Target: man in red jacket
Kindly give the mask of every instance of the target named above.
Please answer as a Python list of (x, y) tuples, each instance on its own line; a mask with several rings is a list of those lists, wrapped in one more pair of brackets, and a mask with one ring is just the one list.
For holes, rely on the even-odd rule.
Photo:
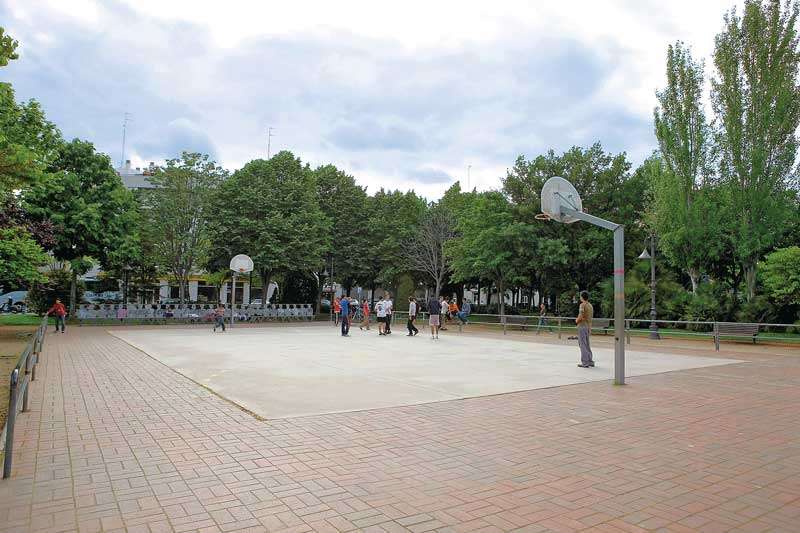
[(52, 313), (55, 315), (55, 320), (56, 334), (58, 331), (59, 322), (61, 325), (61, 332), (63, 335), (65, 328), (65, 323), (66, 309), (60, 299), (56, 299), (56, 303), (48, 310), (46, 314), (48, 315)]

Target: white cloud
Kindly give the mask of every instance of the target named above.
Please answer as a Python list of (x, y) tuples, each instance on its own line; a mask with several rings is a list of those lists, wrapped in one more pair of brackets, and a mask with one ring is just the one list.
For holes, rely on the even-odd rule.
[(228, 169), (266, 154), (266, 128), (276, 127), (271, 150), (290, 149), (311, 165), (336, 163), (370, 187), (412, 188), (432, 198), (440, 195), (452, 179), (465, 179), (467, 166), (472, 164), (471, 185), (483, 188), (496, 186), (517, 155), (534, 156), (551, 148), (559, 150), (600, 140), (608, 151), (627, 151), (637, 163), (655, 146), (650, 123), (655, 89), (663, 85), (666, 46), (678, 38), (693, 46), (696, 57), (708, 57), (731, 0), (662, 2), (626, 0), (615, 2), (425, 2), (414, 0), (391, 6), (378, 2), (294, 2), (158, 0), (93, 1), (9, 0), (0, 12), (9, 32), (22, 42), (22, 59), (3, 71), (22, 97), (39, 99), (67, 137), (87, 137), (119, 161), (122, 112), (132, 112), (136, 121), (129, 127), (128, 150), (138, 166), (181, 149), (211, 150)]

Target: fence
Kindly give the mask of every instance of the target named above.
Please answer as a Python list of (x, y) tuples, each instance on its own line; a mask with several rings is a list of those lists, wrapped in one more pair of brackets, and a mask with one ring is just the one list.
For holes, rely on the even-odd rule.
[(47, 316), (44, 316), (32, 339), (26, 346), (20, 358), (11, 375), (7, 421), (6, 425), (5, 454), (3, 464), (3, 479), (8, 478), (11, 473), (13, 454), (13, 441), (16, 418), (21, 404), (22, 413), (28, 411), (29, 383), (36, 378), (36, 365), (38, 364), (48, 320)]
[[(679, 331), (659, 330), (661, 337), (706, 338), (714, 342), (718, 351), (720, 341), (725, 338), (752, 340), (753, 344), (757, 341), (779, 341), (800, 343), (800, 335), (790, 336), (787, 332), (797, 330), (800, 334), (800, 324), (752, 323), (738, 323), (706, 321), (656, 320), (644, 319), (625, 319), (625, 334), (627, 344), (631, 344), (634, 337), (650, 335), (651, 330), (634, 326), (643, 324), (650, 325), (653, 321), (661, 327), (683, 327)], [(535, 328), (539, 331), (546, 330), (556, 332), (560, 340), (565, 332), (577, 331), (576, 317), (562, 316), (547, 316), (540, 325), (540, 316), (487, 314), (470, 314), (467, 319), (469, 324), (498, 327), (502, 327), (504, 335), (510, 329), (525, 330)], [(596, 318), (593, 321), (592, 331), (606, 334), (613, 334), (613, 318)], [(460, 321), (453, 319), (449, 323), (458, 325), (460, 332), (464, 326)], [(764, 335), (767, 328), (784, 331)], [(429, 313), (418, 313), (418, 317), (424, 321)], [(407, 312), (396, 312), (395, 315), (407, 316)]]
[[(87, 324), (137, 323), (162, 324), (178, 322), (183, 323), (195, 323), (212, 322), (215, 316), (217, 304), (186, 304), (182, 305), (150, 304), (80, 304), (77, 310), (77, 316), (80, 325)], [(235, 305), (235, 321), (251, 321), (255, 322), (268, 321), (313, 320), (315, 314), (313, 304), (269, 304), (265, 307), (254, 304)], [(225, 310), (225, 317), (229, 319), (232, 307), (228, 304), (223, 306)]]

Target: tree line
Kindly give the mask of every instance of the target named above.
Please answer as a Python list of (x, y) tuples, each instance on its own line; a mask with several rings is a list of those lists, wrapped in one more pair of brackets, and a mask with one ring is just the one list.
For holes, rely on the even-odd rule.
[[(692, 57), (690, 46), (678, 41), (667, 49), (667, 85), (656, 92), (658, 104), (653, 113), (657, 151), (635, 169), (625, 153), (608, 153), (600, 143), (515, 160), (496, 191), (462, 190), (458, 182), (433, 203), (411, 191), (381, 190), (370, 193), (350, 174), (330, 164), (313, 168), (289, 151), (251, 161), (231, 173), (204, 155), (188, 151), (167, 162), (148, 178), (155, 188), (128, 192), (108, 159), (85, 140), (64, 141), (36, 102), (17, 103), (10, 83), (0, 84), (0, 181), (4, 208), (0, 224), (0, 282), (9, 286), (50, 283), (38, 267), (51, 261), (70, 265), (73, 303), (77, 276), (88, 268), (90, 259), (101, 263), (111, 278), (121, 279), (126, 268), (133, 284), (146, 285), (165, 275), (175, 280), (185, 301), (189, 274), (203, 268), (210, 283), (220, 286), (227, 278), (230, 257), (242, 252), (253, 257), (257, 285), (279, 280), (285, 300), (320, 301), (323, 285), (333, 278), (348, 294), (353, 287), (385, 288), (402, 297), (422, 287), (450, 295), (469, 287), (495, 294), (489, 312), (514, 313), (529, 310), (538, 294), (554, 312), (572, 314), (577, 291), (587, 288), (607, 317), (613, 304), (611, 233), (582, 223), (568, 225), (539, 221), (541, 186), (552, 175), (571, 180), (581, 194), (586, 212), (626, 225), (627, 315), (646, 319), (649, 311), (649, 264), (636, 259), (647, 238), (655, 238), (658, 257), (658, 316), (690, 320), (747, 320), (795, 322), (800, 308), (800, 217), (797, 156), (800, 97), (797, 2), (747, 0), (741, 13), (734, 9), (725, 14), (723, 29), (716, 37), (710, 81), (711, 115), (705, 110), (706, 81), (705, 62)], [(0, 67), (15, 59), (17, 42), (0, 31)]]

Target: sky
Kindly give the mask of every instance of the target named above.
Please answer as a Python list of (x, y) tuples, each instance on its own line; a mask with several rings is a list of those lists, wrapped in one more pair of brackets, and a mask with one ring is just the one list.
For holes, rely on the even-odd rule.
[(88, 139), (120, 165), (124, 112), (132, 115), (127, 127), (125, 156), (136, 167), (178, 156), (184, 150), (206, 153), (230, 171), (267, 154), (269, 127), (273, 128), (270, 151), (289, 150), (313, 167), (331, 163), (352, 175), (371, 192), (380, 188), (413, 190), (433, 201), (455, 182), (482, 190), (497, 188), (519, 155), (531, 159), (552, 149), (558, 152), (599, 141), (608, 152), (625, 152), (636, 166), (656, 148), (652, 119), (656, 91), (665, 85), (666, 46), (680, 39), (692, 47), (694, 57), (706, 59), (706, 78), (713, 76), (711, 56), (714, 37), (722, 28), (723, 14), (739, 2), (732, 0), (499, 1), (307, 2), (165, 0), (0, 0), (0, 23), (20, 44), (20, 59), (0, 70), (0, 79), (13, 83), (19, 100), (36, 98), (67, 139)]

